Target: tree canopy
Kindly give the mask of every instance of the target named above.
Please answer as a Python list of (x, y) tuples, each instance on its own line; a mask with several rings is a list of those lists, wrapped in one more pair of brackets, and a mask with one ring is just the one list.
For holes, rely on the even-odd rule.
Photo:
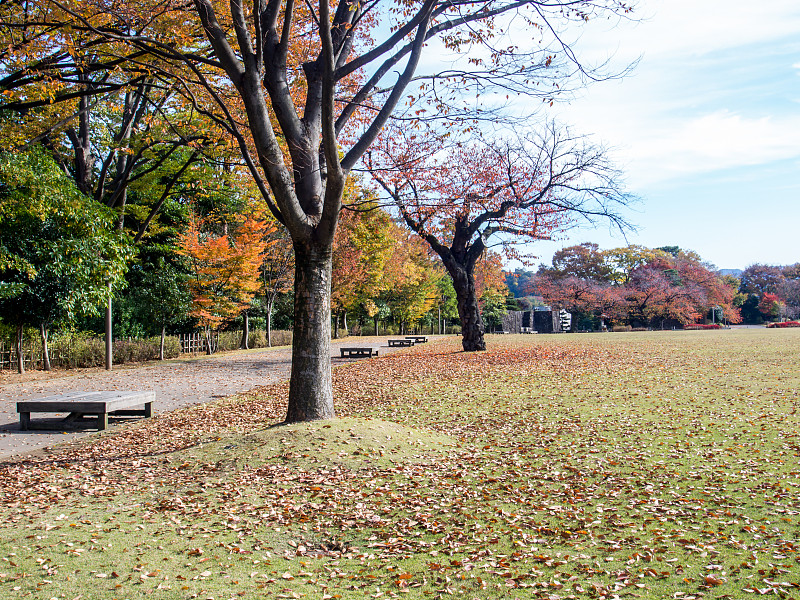
[[(39, 327), (45, 344), (48, 329), (53, 323), (73, 321), (77, 315), (96, 314), (122, 282), (131, 253), (126, 238), (115, 230), (111, 211), (80, 192), (50, 158), (38, 151), (21, 154), (0, 153), (0, 307), (4, 318), (17, 326), (17, 356), (21, 356), (21, 338), (24, 325)], [(23, 371), (21, 361), (17, 367)]]

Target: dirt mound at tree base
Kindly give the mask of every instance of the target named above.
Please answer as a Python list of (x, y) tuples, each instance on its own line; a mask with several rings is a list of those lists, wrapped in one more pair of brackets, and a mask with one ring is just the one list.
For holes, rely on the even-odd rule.
[(413, 463), (417, 460), (456, 446), (456, 438), (422, 429), (412, 428), (385, 420), (356, 418), (342, 418), (332, 420), (274, 426), (246, 434), (229, 434), (217, 435), (172, 456), (173, 460), (185, 460), (191, 464), (219, 463), (220, 467), (229, 469), (252, 468), (267, 464), (289, 465), (305, 470), (336, 466), (354, 470), (364, 467), (381, 468), (400, 463)]

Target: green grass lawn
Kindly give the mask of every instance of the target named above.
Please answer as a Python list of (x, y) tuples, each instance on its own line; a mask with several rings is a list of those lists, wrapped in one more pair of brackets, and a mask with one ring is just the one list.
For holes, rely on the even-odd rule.
[(487, 353), (463, 354), (455, 338), (335, 369), (338, 420), (286, 427), (270, 426), (282, 417), (285, 386), (276, 386), (208, 406), (194, 407), (114, 430), (44, 457), (3, 465), (0, 484), (0, 598), (134, 599), (327, 598), (755, 598), (764, 595), (800, 599), (800, 330), (733, 330), (583, 335), (489, 337)]

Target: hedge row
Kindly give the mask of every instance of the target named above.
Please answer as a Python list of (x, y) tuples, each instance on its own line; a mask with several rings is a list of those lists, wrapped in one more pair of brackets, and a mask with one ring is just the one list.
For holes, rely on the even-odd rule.
[(796, 321), (788, 321), (786, 322), (774, 323), (770, 323), (766, 326), (769, 328), (781, 328), (800, 327), (800, 322)]

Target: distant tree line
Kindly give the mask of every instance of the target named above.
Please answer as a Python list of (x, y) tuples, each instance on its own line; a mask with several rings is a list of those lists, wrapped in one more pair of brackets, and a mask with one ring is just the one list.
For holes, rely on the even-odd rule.
[(521, 295), (535, 295), (546, 303), (573, 312), (573, 328), (596, 330), (617, 325), (633, 327), (672, 328), (706, 321), (734, 323), (741, 322), (744, 299), (740, 291), (740, 281), (734, 277), (721, 275), (716, 268), (693, 252), (672, 245), (653, 249), (636, 245), (604, 250), (591, 242), (565, 248), (555, 253), (550, 266), (543, 265), (534, 273), (519, 270), (506, 276), (510, 289)]

